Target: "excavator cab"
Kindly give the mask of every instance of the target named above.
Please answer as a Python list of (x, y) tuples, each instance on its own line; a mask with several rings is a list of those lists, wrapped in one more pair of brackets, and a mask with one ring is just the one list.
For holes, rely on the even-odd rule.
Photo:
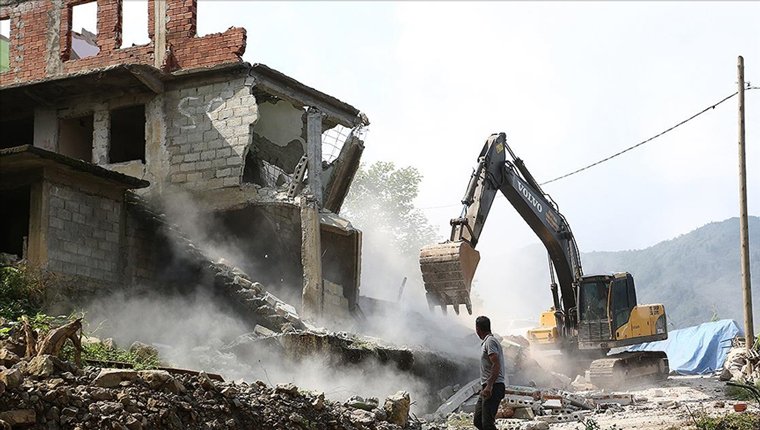
[(636, 291), (633, 276), (629, 273), (619, 273), (614, 275), (591, 276), (582, 278), (578, 288), (578, 336), (580, 349), (605, 349), (658, 340), (667, 339), (665, 314), (663, 305), (637, 305)]

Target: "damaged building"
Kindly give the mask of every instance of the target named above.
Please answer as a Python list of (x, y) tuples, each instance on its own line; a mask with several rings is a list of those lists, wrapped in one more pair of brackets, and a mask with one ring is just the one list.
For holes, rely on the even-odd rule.
[(308, 317), (341, 319), (357, 312), (362, 234), (338, 215), (360, 161), (368, 118), (354, 107), (262, 64), (248, 64), (241, 59), (246, 47), (246, 29), (236, 28), (200, 37), (196, 35), (197, 5), (195, 0), (147, 1), (149, 44), (122, 47), (122, 0), (97, 0), (97, 31), (73, 31), (72, 16), (82, 0), (0, 1), (0, 19), (10, 30), (1, 53), (8, 56), (0, 69), (0, 209), (4, 221), (0, 229), (0, 251), (24, 259), (47, 272), (72, 280), (84, 292), (138, 285), (147, 287), (192, 281), (194, 273), (186, 271), (180, 280), (166, 268), (183, 260), (164, 235), (161, 222), (144, 214), (164, 211), (162, 204), (169, 196), (189, 195), (186, 211), (196, 212), (215, 227), (208, 237), (239, 251), (235, 264)]

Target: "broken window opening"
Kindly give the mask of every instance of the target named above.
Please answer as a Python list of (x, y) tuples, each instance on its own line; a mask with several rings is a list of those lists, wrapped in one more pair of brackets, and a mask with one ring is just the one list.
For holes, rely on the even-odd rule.
[(289, 185), (293, 178), (280, 167), (276, 165), (258, 158), (252, 149), (246, 155), (245, 159), (242, 180), (243, 183), (255, 184), (264, 187), (278, 188)]
[(14, 255), (21, 259), (27, 257), (27, 243), (29, 231), (30, 203), (30, 186), (22, 187), (0, 191), (0, 217), (3, 221), (0, 225), (0, 253), (4, 253)]
[(334, 127), (324, 131), (321, 136), (322, 144), (322, 160), (328, 164), (334, 161), (338, 157), (343, 146), (351, 134), (353, 130), (339, 124)]
[(2, 135), (2, 139), (0, 139), (0, 148), (7, 148), (24, 145), (33, 145), (34, 125), (34, 120), (33, 116), (29, 116), (18, 119), (0, 121), (0, 134)]
[(0, 19), (0, 73), (10, 70), (10, 19), (8, 18), (6, 19)]
[(60, 154), (90, 162), (92, 161), (93, 125), (93, 114), (83, 116), (74, 118), (65, 118), (59, 119), (59, 132), (58, 149)]
[(117, 109), (111, 111), (110, 128), (110, 136), (109, 163), (116, 163), (139, 160), (145, 163), (145, 125), (146, 121), (144, 104)]
[(78, 59), (90, 57), (97, 55), (100, 49), (97, 44), (97, 2), (94, 1), (77, 5), (71, 7), (71, 27), (69, 30), (71, 37), (71, 43), (69, 59)]
[(122, 43), (120, 48), (124, 48), (134, 46), (146, 45), (150, 43), (150, 38), (148, 32), (148, 0), (133, 0), (122, 2)]

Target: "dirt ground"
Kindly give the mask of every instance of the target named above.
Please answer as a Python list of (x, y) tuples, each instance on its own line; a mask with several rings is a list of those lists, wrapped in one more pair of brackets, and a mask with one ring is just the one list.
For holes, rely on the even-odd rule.
[[(609, 429), (614, 425), (616, 429), (640, 429), (655, 430), (696, 428), (692, 416), (704, 413), (714, 416), (734, 413), (733, 406), (737, 401), (727, 399), (724, 390), (725, 382), (719, 381), (717, 377), (691, 376), (671, 376), (666, 380), (655, 384), (632, 385), (628, 391), (616, 391), (633, 394), (637, 401), (635, 405), (624, 406), (622, 411), (617, 412), (609, 411), (591, 416), (603, 430)], [(585, 425), (578, 423), (551, 424), (551, 429), (585, 429)], [(748, 406), (748, 411), (759, 411), (756, 402), (746, 402)]]

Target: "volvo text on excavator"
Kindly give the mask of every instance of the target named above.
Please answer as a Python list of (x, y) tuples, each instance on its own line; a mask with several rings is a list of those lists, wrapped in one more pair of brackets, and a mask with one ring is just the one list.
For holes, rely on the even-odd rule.
[(578, 247), (567, 220), (559, 211), (556, 203), (541, 188), (520, 158), (516, 157), (508, 145), (504, 132), (490, 136), (482, 149), (462, 200), (463, 207), (461, 216), (451, 220), (451, 239), (441, 244), (429, 245), (420, 250), (420, 263), (428, 302), (431, 309), (439, 305), (444, 312), (450, 304), (457, 314), (462, 303), (471, 315), (470, 287), (480, 257), (476, 247), (497, 191), (501, 192), (539, 238), (548, 251), (553, 307), (541, 315), (539, 327), (528, 332), (532, 347), (559, 349), (565, 353), (595, 358), (591, 363), (590, 372), (592, 383), (602, 386), (616, 385), (628, 378), (644, 376), (666, 377), (669, 371), (667, 356), (662, 352), (641, 351), (607, 355), (609, 349), (667, 338), (665, 307), (660, 304), (638, 305), (633, 276), (629, 273), (621, 273), (589, 276), (583, 274)]

